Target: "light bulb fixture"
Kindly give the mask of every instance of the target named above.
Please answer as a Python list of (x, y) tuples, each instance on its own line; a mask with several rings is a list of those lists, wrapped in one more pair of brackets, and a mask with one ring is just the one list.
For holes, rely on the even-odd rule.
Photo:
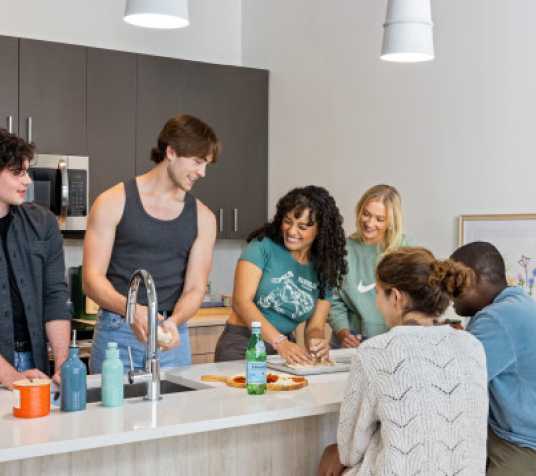
[(185, 27), (189, 25), (188, 0), (127, 0), (124, 18), (124, 21), (135, 26), (160, 29), (172, 29)]
[(386, 19), (384, 26), (384, 32), (381, 59), (386, 61), (399, 62), (420, 62), (434, 60), (433, 25), (431, 17), (431, 0), (388, 0)]

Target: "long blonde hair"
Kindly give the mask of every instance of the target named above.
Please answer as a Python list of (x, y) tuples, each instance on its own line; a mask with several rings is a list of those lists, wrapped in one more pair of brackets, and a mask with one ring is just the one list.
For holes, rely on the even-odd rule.
[(381, 248), (383, 253), (388, 253), (401, 246), (403, 237), (403, 221), (400, 195), (395, 187), (383, 184), (379, 184), (372, 187), (365, 192), (357, 204), (356, 209), (356, 230), (349, 238), (363, 242), (360, 219), (366, 205), (371, 201), (381, 201), (385, 207), (386, 211), (386, 227), (383, 245)]

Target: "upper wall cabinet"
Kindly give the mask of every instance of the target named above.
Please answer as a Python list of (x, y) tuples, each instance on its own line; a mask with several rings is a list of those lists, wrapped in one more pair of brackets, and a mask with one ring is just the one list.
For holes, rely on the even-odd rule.
[(207, 176), (196, 184), (193, 193), (209, 206), (216, 215), (218, 223), (218, 237), (223, 238), (244, 238), (254, 229), (263, 224), (266, 219), (267, 199), (267, 110), (268, 76), (267, 71), (186, 61), (182, 61), (179, 76), (179, 110), (196, 116), (208, 123), (215, 131), (222, 143), (223, 149), (218, 162), (207, 167)]
[(18, 39), (7, 37), (0, 37), (0, 128), (4, 128), (14, 133), (18, 134), (18, 47)]
[(178, 113), (178, 78), (179, 62), (173, 59), (143, 55), (138, 55), (137, 74), (137, 116), (136, 139), (136, 175), (147, 172), (155, 164), (150, 161), (151, 149), (157, 145), (158, 136), (166, 121)]
[(136, 112), (136, 72), (137, 58), (135, 54), (89, 48), (87, 55), (87, 136), (90, 161), (90, 197), (91, 203), (102, 192), (117, 183), (135, 176)]
[(77, 46), (31, 40), (20, 39), (19, 72), (20, 96), (19, 117), (19, 133), (25, 138), (35, 142), (39, 153), (53, 153), (83, 155), (87, 155), (86, 124), (86, 48)]

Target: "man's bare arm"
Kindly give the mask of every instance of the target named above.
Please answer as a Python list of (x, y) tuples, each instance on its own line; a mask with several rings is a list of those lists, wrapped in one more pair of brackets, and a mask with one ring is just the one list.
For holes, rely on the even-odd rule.
[(83, 261), (83, 284), (84, 292), (102, 308), (109, 310), (120, 315), (124, 315), (126, 307), (126, 297), (117, 292), (106, 276), (111, 257), (115, 236), (116, 228), (121, 218), (125, 202), (124, 186), (119, 184), (100, 195), (91, 208), (84, 240)]
[(212, 267), (213, 255), (213, 251), (216, 238), (216, 220), (214, 215), (205, 205), (198, 201), (197, 203), (198, 217), (198, 235), (194, 243), (190, 252), (186, 272), (184, 285), (182, 293), (174, 308), (172, 317), (178, 326), (185, 322), (196, 314), (203, 300), (206, 290), (209, 274)]

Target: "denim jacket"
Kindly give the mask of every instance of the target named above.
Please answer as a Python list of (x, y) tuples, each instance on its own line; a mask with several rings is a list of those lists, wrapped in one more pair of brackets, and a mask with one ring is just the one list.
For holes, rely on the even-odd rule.
[[(12, 206), (9, 212), (13, 216), (6, 239), (8, 252), (26, 315), (35, 366), (46, 373), (49, 369), (46, 342), (45, 323), (54, 320), (70, 320), (66, 304), (68, 294), (65, 279), (65, 269), (62, 237), (58, 227), (56, 218), (51, 212), (40, 206), (32, 203), (26, 203), (20, 206)], [(0, 353), (12, 366), (14, 358), (14, 334), (7, 261), (2, 246), (0, 246)]]

